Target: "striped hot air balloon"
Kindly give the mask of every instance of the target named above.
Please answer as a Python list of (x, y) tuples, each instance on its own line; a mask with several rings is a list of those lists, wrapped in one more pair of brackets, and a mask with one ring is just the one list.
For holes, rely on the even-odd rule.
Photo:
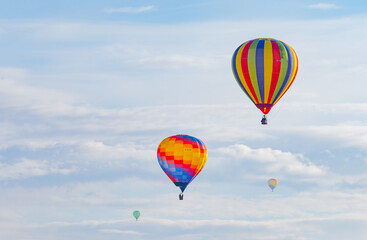
[(270, 179), (268, 180), (268, 184), (269, 188), (273, 191), (276, 187), (278, 185), (278, 181), (277, 180), (272, 178), (273, 179)]
[(238, 83), (241, 88), (256, 106), (259, 109), (264, 113), (265, 123), (266, 125), (266, 116), (272, 108), (287, 91), (292, 84), (296, 76), (298, 68), (298, 59), (294, 50), (287, 44), (279, 40), (268, 38), (260, 38), (248, 41), (239, 46), (234, 53), (232, 60), (232, 67), (233, 73)]
[(168, 137), (162, 141), (158, 147), (157, 154), (158, 161), (162, 169), (175, 185), (181, 189), (180, 200), (184, 199), (183, 198), (183, 193), (188, 184), (198, 175), (203, 168), (206, 162), (207, 158), (207, 151), (206, 147), (202, 141), (194, 137), (186, 135), (177, 135)]

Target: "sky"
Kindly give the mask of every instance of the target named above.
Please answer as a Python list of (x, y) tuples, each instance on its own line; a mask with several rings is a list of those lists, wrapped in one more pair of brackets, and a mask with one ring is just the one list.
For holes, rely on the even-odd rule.
[[(70, 1), (23, 0), (9, 1), (0, 1), (0, 239), (15, 240), (125, 239), (134, 240), (208, 239), (295, 240), (365, 240), (367, 236), (367, 97), (365, 93), (367, 68), (365, 40), (367, 36), (367, 4), (363, 1), (296, 1), (284, 0), (276, 1), (160, 0), (152, 1), (92, 0)], [(260, 125), (262, 114), (240, 89), (232, 73), (231, 58), (234, 51), (242, 43), (258, 37), (270, 37), (284, 41), (294, 49), (299, 58), (299, 70), (294, 84), (268, 115), (268, 126)], [(179, 191), (160, 168), (156, 155), (158, 145), (164, 138), (177, 134), (187, 134), (201, 139), (208, 148), (208, 160), (202, 171), (186, 189), (183, 202), (178, 200)], [(280, 183), (273, 193), (267, 186), (268, 178), (276, 178)], [(141, 217), (136, 222), (132, 214), (133, 210), (141, 210)]]

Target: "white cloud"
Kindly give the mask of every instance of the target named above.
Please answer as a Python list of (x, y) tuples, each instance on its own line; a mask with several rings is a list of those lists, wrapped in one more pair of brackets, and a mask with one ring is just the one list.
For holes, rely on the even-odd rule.
[(169, 56), (157, 56), (143, 57), (139, 59), (138, 60), (139, 63), (143, 65), (147, 65), (152, 67), (159, 66), (157, 67), (165, 66), (172, 69), (183, 68), (193, 67), (196, 68), (210, 68), (217, 63), (214, 59), (206, 59), (202, 57), (191, 56), (187, 55), (171, 55)]
[(323, 167), (317, 166), (310, 161), (301, 154), (295, 154), (288, 152), (284, 152), (280, 150), (274, 150), (270, 148), (266, 148), (252, 149), (245, 145), (241, 144), (238, 144), (227, 147), (218, 148), (217, 152), (227, 155), (232, 159), (236, 159), (244, 162), (249, 161), (255, 162), (263, 164), (262, 168), (269, 173), (273, 173), (277, 172), (279, 175), (279, 171), (283, 171), (287, 173), (300, 175), (320, 175), (325, 174), (325, 170)]
[(357, 121), (358, 122), (352, 123), (347, 122), (343, 124), (337, 125), (312, 126), (304, 126), (302, 129), (296, 128), (289, 129), (290, 132), (296, 132), (297, 134), (301, 134), (305, 136), (316, 139), (335, 144), (339, 147), (346, 148), (357, 147), (367, 152), (367, 139), (366, 135), (367, 133), (367, 127)]
[[(123, 62), (125, 65), (138, 66), (143, 69), (152, 69), (163, 68), (167, 70), (190, 69), (198, 70), (199, 69), (212, 69), (217, 66), (221, 66), (221, 61), (227, 60), (227, 56), (218, 55), (214, 55), (210, 53), (203, 54), (198, 54), (194, 51), (185, 47), (179, 48), (172, 52), (169, 48), (158, 49), (152, 48), (148, 45), (143, 45), (138, 48), (131, 48), (124, 44), (112, 44), (103, 47), (99, 50), (104, 51), (104, 55), (107, 55), (111, 58)], [(170, 31), (168, 27), (166, 31)]]
[(119, 165), (125, 168), (131, 168), (141, 166), (148, 166), (144, 164), (150, 163), (151, 159), (155, 157), (156, 153), (156, 149), (152, 149), (148, 146), (140, 145), (129, 143), (125, 143), (113, 145), (108, 145), (102, 142), (85, 142), (80, 145), (80, 152), (84, 159), (86, 159), (89, 161), (101, 161), (105, 164), (112, 164), (116, 166)]
[(53, 163), (43, 160), (44, 161), (26, 159), (22, 159), (22, 160), (13, 164), (0, 163), (0, 179), (21, 179), (36, 176), (42, 176), (54, 174), (61, 174), (65, 175), (75, 171), (75, 168), (60, 168), (57, 164)]
[(308, 6), (308, 8), (319, 9), (327, 10), (330, 9), (337, 9), (341, 7), (338, 7), (338, 6), (334, 4), (324, 3), (316, 3), (318, 4), (313, 4)]
[(142, 234), (136, 231), (127, 230), (111, 229), (101, 229), (98, 231), (105, 233), (117, 234), (130, 235), (140, 235)]
[[(0, 212), (13, 212), (13, 215), (26, 216), (31, 212), (36, 211), (51, 221), (68, 221), (68, 219), (75, 219), (75, 221), (88, 221), (94, 225), (93, 216), (105, 221), (111, 221), (111, 219), (119, 219), (127, 223), (134, 219), (131, 212), (137, 209), (141, 210), (142, 214), (139, 220), (149, 224), (152, 218), (161, 219), (169, 225), (175, 225), (179, 219), (184, 227), (185, 219), (196, 220), (194, 221), (215, 219), (223, 221), (229, 219), (236, 221), (245, 220), (249, 222), (266, 221), (270, 218), (288, 220), (306, 218), (316, 218), (320, 216), (331, 218), (337, 216), (351, 216), (367, 212), (367, 208), (364, 203), (367, 199), (367, 195), (363, 193), (343, 193), (339, 191), (314, 191), (304, 192), (300, 186), (297, 193), (292, 194), (284, 190), (285, 182), (280, 183), (280, 187), (273, 194), (265, 185), (260, 187), (265, 190), (259, 194), (247, 192), (242, 189), (238, 189), (230, 194), (221, 192), (221, 188), (215, 192), (209, 193), (203, 193), (203, 189), (197, 188), (195, 191), (192, 187), (185, 195), (185, 199), (181, 202), (177, 199), (178, 191), (169, 180), (157, 183), (148, 179), (127, 178), (114, 181), (93, 181), (82, 183), (66, 183), (61, 186), (44, 186), (36, 189), (24, 187), (8, 188), (2, 187), (3, 197), (0, 201), (1, 205)], [(27, 202), (19, 206), (20, 199), (27, 199)], [(194, 225), (187, 224), (186, 228), (195, 228)], [(63, 208), (63, 212), (54, 211), (59, 208)], [(240, 185), (249, 184), (245, 182)]]
[[(162, 239), (161, 232), (165, 231), (165, 239), (170, 239), (174, 236), (179, 239), (186, 239), (188, 232), (192, 235), (190, 239), (202, 239), (202, 234), (208, 239), (224, 239), (230, 233), (238, 239), (245, 233), (253, 239), (271, 239), (274, 235), (278, 239), (302, 239), (311, 232), (314, 239), (325, 239), (329, 228), (333, 228), (337, 233), (338, 225), (342, 223), (350, 227), (354, 223), (360, 223), (355, 230), (360, 233), (367, 223), (366, 215), (367, 209), (365, 204), (367, 196), (364, 192), (358, 193), (343, 193), (339, 191), (331, 191), (319, 192), (315, 191), (305, 192), (300, 189), (296, 194), (290, 194), (282, 190), (272, 193), (268, 191), (261, 194), (255, 194), (247, 192), (240, 196), (244, 189), (238, 189), (237, 193), (217, 193), (224, 189), (219, 188), (216, 192), (206, 193), (196, 190), (187, 192), (184, 201), (179, 201), (175, 192), (175, 186), (169, 187), (169, 181), (157, 184), (149, 179), (139, 179), (127, 178), (116, 181), (94, 181), (76, 183), (68, 182), (61, 186), (54, 186), (34, 188), (21, 187), (1, 189), (3, 196), (0, 200), (0, 212), (13, 217), (10, 223), (5, 217), (0, 223), (0, 232), (3, 237), (12, 234), (10, 239), (24, 239), (20, 236), (25, 233), (29, 235), (58, 232), (62, 234), (68, 232), (71, 236), (78, 235), (88, 229), (86, 237), (90, 239), (100, 239), (100, 234), (110, 234), (112, 240), (115, 236), (141, 236), (136, 239)], [(140, 209), (143, 213), (138, 222), (131, 216), (134, 209)], [(35, 212), (43, 219), (33, 217), (30, 221), (26, 217)], [(57, 235), (62, 239), (69, 239), (65, 235)]]
[(82, 115), (87, 113), (85, 107), (76, 107), (72, 106), (72, 102), (76, 99), (70, 95), (63, 92), (52, 89), (37, 87), (26, 85), (16, 80), (10, 79), (0, 79), (0, 93), (2, 97), (0, 100), (0, 108), (7, 109), (14, 111), (27, 111), (45, 116), (58, 116), (62, 115), (65, 116), (69, 114), (76, 116), (82, 114)]
[(132, 219), (128, 221), (106, 221), (60, 222), (52, 224), (34, 224), (30, 226), (22, 224), (14, 225), (9, 228), (0, 228), (2, 235), (10, 231), (19, 228), (11, 235), (13, 239), (23, 239), (23, 236), (32, 235), (37, 232), (46, 233), (50, 234), (49, 239), (55, 239), (51, 235), (57, 233), (58, 238), (65, 239), (69, 236), (80, 236), (81, 232), (87, 232), (84, 236), (92, 240), (102, 239), (106, 233), (110, 233), (109, 239), (113, 240), (117, 240), (124, 236), (134, 240), (149, 239), (156, 240), (161, 239), (165, 240), (172, 239), (195, 239), (193, 240), (208, 239), (218, 240), (227, 238), (234, 239), (241, 239), (245, 234), (247, 239), (261, 240), (265, 239), (280, 240), (321, 240), (326, 239), (331, 236), (337, 240), (347, 239), (351, 236), (356, 240), (364, 240), (366, 231), (362, 229), (367, 226), (367, 221), (365, 217), (357, 216), (351, 216), (344, 218), (346, 216), (334, 216), (330, 217), (304, 218), (286, 219), (271, 219), (264, 221), (232, 220), (217, 219), (207, 220), (179, 220), (157, 219), (152, 218), (136, 222)]
[(117, 8), (105, 9), (104, 12), (109, 13), (136, 13), (134, 14), (141, 13), (150, 11), (155, 10), (155, 7), (153, 6), (144, 6), (142, 7), (127, 7)]
[(2, 81), (5, 79), (23, 79), (28, 76), (29, 76), (29, 74), (25, 69), (21, 68), (0, 68), (0, 80)]
[[(71, 218), (78, 221), (91, 219), (95, 216), (102, 220), (120, 219), (126, 221), (133, 220), (132, 211), (139, 209), (143, 213), (138, 221), (149, 222), (151, 218), (166, 219), (171, 226), (177, 220), (193, 219), (191, 220), (215, 219), (224, 220), (228, 219), (254, 221), (266, 221), (270, 218), (288, 220), (298, 218), (316, 218), (320, 216), (331, 217), (345, 215), (354, 215), (367, 212), (367, 208), (364, 203), (367, 199), (367, 195), (363, 193), (345, 193), (338, 191), (303, 191), (302, 186), (298, 186), (297, 191), (293, 194), (286, 190), (287, 182), (281, 182), (276, 191), (272, 193), (264, 184), (257, 186), (262, 189), (259, 193), (244, 190), (245, 185), (254, 183), (242, 182), (240, 188), (230, 193), (220, 187), (212, 192), (204, 193), (206, 188), (190, 186), (190, 190), (186, 192), (184, 201), (180, 202), (177, 197), (179, 190), (162, 174), (162, 182), (157, 182), (147, 177), (143, 179), (135, 178), (122, 178), (116, 181), (91, 181), (83, 183), (72, 183), (68, 182), (60, 186), (46, 186), (35, 189), (18, 187), (13, 189), (1, 188), (4, 195), (1, 201), (0, 213), (2, 208), (10, 210), (16, 215), (23, 216), (28, 215), (28, 212), (36, 211), (51, 221), (66, 221)], [(27, 203), (18, 206), (20, 199), (27, 199)], [(64, 208), (62, 213), (53, 209)]]

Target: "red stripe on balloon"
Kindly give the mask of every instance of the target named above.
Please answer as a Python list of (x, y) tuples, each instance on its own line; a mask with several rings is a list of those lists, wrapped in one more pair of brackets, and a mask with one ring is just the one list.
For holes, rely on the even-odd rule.
[(241, 66), (245, 81), (247, 86), (248, 86), (251, 93), (254, 98), (253, 100), (257, 103), (259, 102), (257, 98), (257, 96), (254, 90), (249, 73), (248, 67), (248, 63), (247, 58), (248, 60), (248, 55), (249, 49), (251, 45), (254, 41), (252, 40), (253, 41), (249, 41), (244, 48), (241, 57)]
[(281, 64), (281, 59), (279, 46), (277, 42), (273, 40), (271, 40), (273, 55), (273, 66), (272, 79), (271, 83), (270, 90), (266, 103), (270, 103), (277, 85), (279, 79)]

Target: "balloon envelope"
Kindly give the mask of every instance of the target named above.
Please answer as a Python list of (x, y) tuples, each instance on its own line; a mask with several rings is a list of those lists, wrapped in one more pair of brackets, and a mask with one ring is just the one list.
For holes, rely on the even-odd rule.
[(137, 210), (133, 212), (133, 215), (136, 219), (137, 221), (138, 219), (139, 218), (141, 214), (140, 211)]
[(268, 182), (268, 186), (271, 188), (272, 192), (277, 185), (278, 185), (278, 181), (275, 179), (269, 179)]
[(206, 162), (207, 158), (207, 151), (206, 147), (202, 141), (194, 137), (187, 135), (176, 135), (174, 136), (168, 137), (161, 142), (159, 146), (157, 151), (157, 155), (158, 161), (161, 167), (166, 174), (176, 186), (180, 187), (181, 191), (183, 192), (187, 186), (200, 172), (203, 168)]
[(266, 115), (279, 100), (282, 97), (292, 84), (296, 76), (298, 68), (298, 59), (295, 52), (290, 46), (283, 42), (275, 39), (267, 38), (258, 38), (244, 43), (237, 48), (232, 58), (232, 67), (233, 73), (238, 83), (241, 88), (255, 105), (259, 109)]

